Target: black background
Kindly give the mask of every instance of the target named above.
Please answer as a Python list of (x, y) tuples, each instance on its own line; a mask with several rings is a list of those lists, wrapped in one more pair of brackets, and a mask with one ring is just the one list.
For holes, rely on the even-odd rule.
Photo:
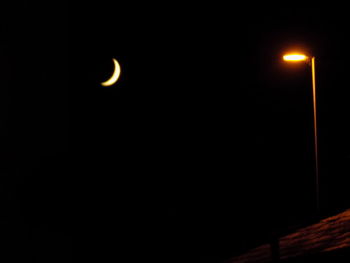
[[(164, 262), (218, 262), (270, 240), (272, 235), (286, 232), (316, 219), (311, 72), (307, 64), (287, 64), (280, 59), (286, 51), (298, 49), (316, 57), (317, 77), (321, 199), (321, 217), (346, 209), (348, 200), (347, 185), (349, 146), (347, 117), (349, 112), (347, 78), (348, 20), (341, 7), (294, 8), (276, 7), (231, 7), (222, 4), (154, 3), (143, 4), (115, 2), (74, 4), (30, 3), (25, 1), (1, 8), (1, 207), (1, 228), (2, 256), (9, 262), (23, 260), (30, 262), (76, 262), (90, 260), (101, 261), (111, 257), (116, 261), (157, 260)], [(123, 68), (120, 80), (114, 87), (102, 88), (99, 84), (111, 75), (113, 57), (117, 58)]]

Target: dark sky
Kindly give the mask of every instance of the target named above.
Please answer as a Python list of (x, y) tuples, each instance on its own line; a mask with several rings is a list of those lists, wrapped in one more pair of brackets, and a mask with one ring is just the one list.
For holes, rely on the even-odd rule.
[[(348, 65), (348, 21), (341, 7), (321, 7), (311, 9), (259, 8), (229, 7), (224, 5), (172, 3), (168, 4), (126, 4), (117, 1), (113, 4), (35, 4), (23, 2), (1, 9), (0, 63), (1, 71), (1, 202), (3, 209), (1, 220), (2, 244), (6, 244), (7, 255), (22, 250), (15, 257), (34, 262), (77, 262), (92, 258), (101, 261), (112, 256), (117, 260), (149, 259), (170, 262), (218, 262), (268, 240), (271, 235), (315, 219), (315, 182), (313, 152), (311, 73), (308, 64), (289, 65), (281, 61), (281, 56), (291, 48), (300, 48), (316, 57), (319, 126), (320, 173), (322, 214), (327, 215), (347, 207), (346, 178), (348, 171), (349, 146), (347, 117), (349, 112), (347, 79)], [(118, 59), (122, 67), (122, 75), (116, 87), (101, 88), (99, 83), (107, 79), (111, 71), (113, 57)]]

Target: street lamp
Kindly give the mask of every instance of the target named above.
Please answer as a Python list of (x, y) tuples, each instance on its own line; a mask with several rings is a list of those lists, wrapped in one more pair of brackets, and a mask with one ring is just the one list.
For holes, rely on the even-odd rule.
[(316, 182), (316, 193), (317, 211), (319, 212), (320, 208), (320, 204), (319, 183), (319, 175), (318, 154), (318, 150), (317, 129), (317, 121), (316, 100), (316, 86), (315, 65), (315, 58), (314, 56), (310, 57), (303, 54), (299, 54), (293, 53), (295, 54), (287, 54), (283, 56), (283, 60), (289, 62), (298, 62), (302, 61), (306, 62), (310, 65), (311, 64), (312, 74), (312, 78), (313, 100), (313, 106), (314, 128), (314, 142), (315, 150), (314, 148), (315, 154), (315, 162)]

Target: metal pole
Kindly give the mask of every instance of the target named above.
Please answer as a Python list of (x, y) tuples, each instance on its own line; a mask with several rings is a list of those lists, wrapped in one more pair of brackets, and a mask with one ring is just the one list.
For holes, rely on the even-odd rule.
[(320, 198), (319, 179), (319, 175), (318, 154), (318, 149), (317, 128), (317, 118), (316, 97), (316, 86), (315, 61), (315, 57), (311, 58), (312, 75), (312, 79), (313, 97), (313, 104), (314, 124), (314, 140), (315, 150), (315, 165), (316, 185), (316, 198), (317, 212), (320, 212)]

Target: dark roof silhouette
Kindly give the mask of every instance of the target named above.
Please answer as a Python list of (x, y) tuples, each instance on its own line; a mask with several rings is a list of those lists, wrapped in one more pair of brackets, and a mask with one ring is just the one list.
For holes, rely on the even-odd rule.
[[(350, 209), (349, 209), (339, 214), (322, 220), (317, 223), (300, 229), (295, 232), (279, 238), (279, 257), (281, 260), (286, 259), (332, 251), (338, 249), (350, 247)], [(271, 246), (270, 244), (265, 244), (247, 252), (239, 256), (231, 258), (227, 263), (256, 263), (271, 262), (273, 256)]]

